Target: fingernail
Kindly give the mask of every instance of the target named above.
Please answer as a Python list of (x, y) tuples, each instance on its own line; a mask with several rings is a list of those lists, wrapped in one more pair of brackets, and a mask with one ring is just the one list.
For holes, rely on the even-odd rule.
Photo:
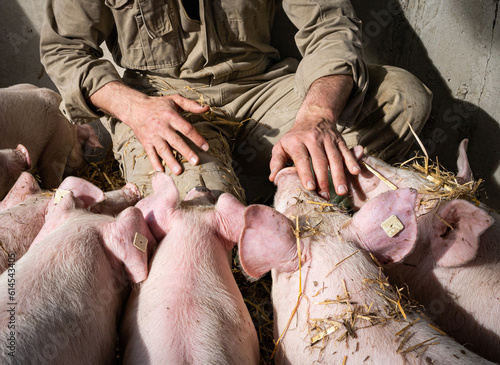
[(321, 197), (326, 200), (330, 200), (330, 197), (328, 193), (326, 192), (321, 192), (319, 193), (320, 197)]
[(203, 144), (201, 147), (202, 150), (206, 152), (207, 151), (209, 150), (209, 145), (207, 144)]
[(307, 189), (309, 190), (313, 190), (315, 189), (315, 185), (313, 181), (308, 181), (307, 184)]
[(337, 190), (339, 195), (343, 195), (347, 193), (347, 189), (345, 185), (340, 185)]
[(355, 173), (359, 173), (361, 170), (358, 166), (354, 166), (353, 168), (353, 172)]
[(196, 165), (198, 162), (198, 158), (195, 156), (190, 159), (192, 160), (190, 160), (193, 165)]
[(173, 172), (175, 175), (179, 175), (181, 172), (181, 168), (179, 166), (175, 166), (177, 167), (174, 167)]

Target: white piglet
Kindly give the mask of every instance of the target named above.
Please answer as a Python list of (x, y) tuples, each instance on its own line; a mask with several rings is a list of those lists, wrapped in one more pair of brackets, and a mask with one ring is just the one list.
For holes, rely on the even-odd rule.
[(414, 211), (417, 192), (407, 189), (384, 193), (364, 206), (353, 218), (339, 211), (331, 211), (315, 193), (304, 190), (295, 169), (284, 169), (275, 177), (278, 188), (275, 198), (275, 208), (283, 214), (267, 206), (251, 206), (246, 209), (244, 230), (239, 245), (240, 260), (243, 268), (250, 276), (257, 277), (272, 269), (272, 296), (274, 308), (275, 338), (279, 343), (276, 364), (312, 364), (316, 362), (328, 364), (394, 364), (398, 363), (419, 364), (478, 364), (488, 363), (430, 325), (429, 320), (400, 298), (365, 250), (370, 249), (382, 257), (396, 261), (400, 260), (411, 251), (415, 242), (417, 230)]
[(138, 204), (159, 244), (152, 259), (150, 275), (146, 281), (134, 289), (128, 302), (120, 336), (123, 347), (123, 364), (191, 364), (196, 365), (259, 364), (259, 351), (256, 331), (231, 270), (228, 257), (239, 238), (242, 229), (244, 206), (230, 194), (221, 194), (215, 206), (213, 194), (203, 187), (190, 191), (185, 200), (180, 202), (178, 191), (171, 178), (163, 173), (157, 173), (153, 178), (154, 194), (142, 200)]
[[(373, 157), (366, 157), (362, 159), (398, 188), (414, 188), (419, 191), (418, 220), (418, 238), (413, 252), (405, 258), (402, 263), (395, 264), (382, 259), (386, 264), (384, 269), (391, 282), (401, 286), (407, 284), (412, 295), (426, 307), (433, 320), (447, 333), (472, 350), (492, 361), (500, 362), (500, 216), (486, 206), (459, 199), (450, 200), (438, 199), (430, 192), (437, 188), (424, 175), (414, 171), (393, 167)], [(364, 204), (390, 188), (370, 171), (364, 169), (361, 174), (350, 178), (354, 205), (359, 208)], [(466, 153), (467, 140), (463, 140), (459, 149), (457, 182), (464, 184), (473, 180)], [(444, 196), (450, 192), (441, 187)]]

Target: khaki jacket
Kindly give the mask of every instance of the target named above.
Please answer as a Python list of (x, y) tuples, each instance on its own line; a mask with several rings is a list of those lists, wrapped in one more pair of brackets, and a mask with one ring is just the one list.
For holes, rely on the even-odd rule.
[[(63, 111), (73, 123), (84, 123), (99, 117), (99, 113), (89, 107), (86, 101), (91, 95), (108, 82), (122, 80), (112, 63), (102, 58), (103, 54), (100, 45), (105, 41), (112, 53), (115, 63), (123, 68), (190, 80), (210, 79), (212, 85), (261, 74), (280, 59), (278, 51), (270, 45), (271, 29), (275, 11), (280, 2), (275, 0), (200, 0), (200, 21), (188, 19), (180, 0), (48, 0), (41, 38), (41, 60), (48, 74), (58, 88), (64, 100)], [(282, 5), (286, 13), (298, 29), (295, 39), (302, 56), (296, 74), (296, 88), (301, 95), (305, 94), (313, 81), (323, 76), (335, 74), (352, 74), (356, 86), (351, 95), (351, 107), (359, 110), (367, 85), (366, 70), (362, 60), (360, 21), (356, 17), (349, 0), (283, 0)]]

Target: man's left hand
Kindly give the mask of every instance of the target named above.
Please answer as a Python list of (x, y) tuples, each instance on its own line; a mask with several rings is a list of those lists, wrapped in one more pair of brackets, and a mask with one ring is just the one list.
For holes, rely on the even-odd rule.
[(336, 121), (347, 100), (353, 85), (351, 76), (338, 75), (336, 76), (329, 76), (316, 80), (312, 85), (298, 112), (293, 126), (278, 142), (273, 149), (270, 165), (271, 173), (269, 178), (272, 182), (277, 174), (286, 164), (290, 159), (294, 162), (303, 186), (308, 190), (317, 190), (320, 196), (328, 200), (330, 196), (329, 192), (328, 167), (330, 171), (337, 195), (346, 195), (347, 187), (344, 165), (353, 176), (361, 171), (353, 153), (347, 146), (336, 126)]

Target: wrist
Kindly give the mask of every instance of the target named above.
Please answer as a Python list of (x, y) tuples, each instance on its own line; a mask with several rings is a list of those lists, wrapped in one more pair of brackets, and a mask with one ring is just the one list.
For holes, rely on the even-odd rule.
[(351, 75), (331, 75), (320, 78), (313, 82), (303, 102), (303, 106), (307, 109), (309, 113), (318, 113), (325, 116), (325, 118), (336, 121), (343, 109), (349, 97), (354, 86), (354, 82)]
[(90, 97), (90, 101), (96, 108), (109, 115), (118, 119), (127, 124), (133, 109), (133, 105), (136, 103), (144, 103), (148, 98), (148, 96), (140, 92), (129, 87), (121, 82), (114, 81), (109, 83), (108, 83), (101, 88), (92, 95)]

